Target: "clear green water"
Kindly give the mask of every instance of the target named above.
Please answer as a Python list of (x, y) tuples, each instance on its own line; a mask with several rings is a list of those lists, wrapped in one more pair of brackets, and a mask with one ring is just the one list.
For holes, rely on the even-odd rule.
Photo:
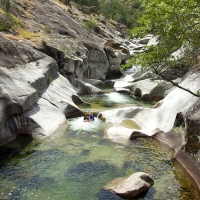
[(106, 109), (107, 110), (115, 108), (129, 107), (131, 106), (150, 107), (153, 105), (153, 102), (151, 102), (139, 101), (133, 98), (132, 96), (118, 93), (114, 92), (111, 92), (109, 93), (97, 95), (86, 95), (82, 96), (82, 99), (87, 102), (90, 103), (90, 106), (82, 104), (79, 105), (80, 107), (86, 111), (91, 112), (98, 112)]
[(159, 200), (170, 199), (175, 199), (190, 200), (199, 199), (195, 195), (195, 189), (193, 189), (189, 180), (182, 171), (171, 163), (171, 156), (168, 150), (160, 146), (158, 142), (152, 139), (139, 139), (132, 141), (125, 145), (117, 144), (110, 141), (105, 138), (105, 129), (108, 125), (102, 122), (97, 119), (93, 122), (83, 122), (81, 117), (71, 120), (66, 123), (57, 131), (49, 137), (41, 139), (33, 139), (29, 136), (20, 136), (13, 142), (0, 149), (1, 153), (0, 162), (0, 199), (42, 200), (49, 199), (53, 200), (57, 199), (64, 200), (93, 200), (97, 199), (102, 200), (116, 200), (121, 198), (101, 190), (106, 184), (116, 178), (130, 175), (136, 172), (141, 171), (151, 174), (155, 182), (154, 186), (149, 190), (145, 197), (139, 199), (155, 199)]
[[(63, 125), (54, 133), (47, 138), (34, 139), (29, 136), (18, 136), (16, 140), (0, 148), (0, 199), (21, 200), (105, 200), (120, 200), (121, 198), (107, 192), (102, 189), (105, 185), (116, 178), (130, 175), (133, 173), (141, 171), (148, 173), (152, 176), (155, 182), (153, 186), (144, 197), (138, 199), (153, 200), (195, 200), (200, 198), (184, 172), (171, 161), (171, 154), (168, 149), (164, 148), (156, 141), (150, 138), (143, 138), (132, 141), (125, 145), (114, 143), (106, 138), (105, 131), (109, 125), (101, 121), (96, 118), (94, 122), (83, 122), (83, 117), (79, 118), (71, 119)], [(117, 94), (112, 92), (108, 94), (83, 96), (83, 99), (91, 103), (91, 106), (81, 106), (87, 111), (96, 111), (118, 107), (138, 105), (148, 107), (152, 105), (137, 101), (127, 95)]]

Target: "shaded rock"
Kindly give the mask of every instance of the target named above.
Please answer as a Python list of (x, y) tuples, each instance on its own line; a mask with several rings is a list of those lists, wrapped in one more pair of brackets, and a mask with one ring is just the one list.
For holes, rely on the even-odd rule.
[[(193, 180), (191, 182), (195, 187), (200, 188), (200, 171), (198, 162), (194, 158), (191, 154), (182, 150), (182, 146), (184, 142), (183, 140), (184, 140), (181, 134), (173, 131), (171, 131), (167, 133), (167, 134), (163, 132), (160, 132), (154, 135), (154, 137), (166, 145), (170, 147), (170, 149), (174, 152), (173, 159), (175, 159), (185, 170)], [(189, 147), (189, 143), (190, 144), (192, 148), (194, 146), (190, 143), (191, 141), (187, 144)], [(192, 155), (196, 156), (195, 154)], [(195, 142), (194, 142), (195, 144), (197, 143)]]
[(197, 102), (190, 107), (187, 111), (185, 115), (186, 132), (185, 139), (186, 139), (185, 150), (190, 153), (194, 155), (195, 158), (198, 162), (198, 153), (200, 150), (200, 133), (199, 135), (200, 127), (200, 100), (197, 101)]
[(141, 138), (148, 137), (148, 136), (138, 131), (133, 131), (133, 132), (130, 137), (130, 140), (134, 140), (138, 138)]
[(123, 198), (132, 198), (138, 195), (143, 192), (147, 191), (154, 183), (153, 179), (147, 174), (143, 172), (138, 172), (134, 174), (125, 179), (117, 179), (110, 183), (105, 187), (105, 189), (114, 193)]

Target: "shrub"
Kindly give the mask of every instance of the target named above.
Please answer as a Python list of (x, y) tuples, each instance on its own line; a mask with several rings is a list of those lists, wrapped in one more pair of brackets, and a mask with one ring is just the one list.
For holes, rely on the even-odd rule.
[(94, 30), (97, 26), (96, 22), (92, 20), (90, 20), (84, 23), (84, 27), (88, 30), (88, 34), (87, 37), (89, 37), (89, 33), (90, 34), (92, 30)]
[(50, 75), (47, 82), (49, 85), (53, 80), (53, 79)]

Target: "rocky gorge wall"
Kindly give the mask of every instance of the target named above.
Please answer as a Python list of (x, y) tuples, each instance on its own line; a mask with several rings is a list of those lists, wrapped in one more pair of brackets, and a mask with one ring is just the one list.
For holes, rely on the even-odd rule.
[(80, 101), (75, 90), (72, 87), (68, 80), (58, 73), (58, 66), (55, 60), (41, 52), (38, 51), (23, 43), (9, 40), (0, 35), (1, 63), (0, 61), (1, 90), (0, 97), (1, 95), (0, 107), (1, 111), (0, 122), (1, 126), (0, 137), (0, 143), (1, 145), (11, 140), (18, 134), (32, 134), (36, 133), (40, 134), (47, 135), (54, 131), (61, 124), (66, 120), (65, 116), (81, 114), (74, 102)]
[[(129, 52), (127, 48), (122, 45), (123, 35), (119, 32), (117, 23), (113, 21), (109, 21), (95, 13), (89, 15), (85, 15), (74, 7), (65, 5), (58, 1), (49, 0), (45, 1), (41, 0), (37, 0), (33, 2), (16, 0), (11, 0), (12, 8), (11, 13), (23, 23), (23, 28), (0, 33), (0, 75), (1, 79), (0, 92), (1, 103), (0, 110), (0, 145), (4, 144), (13, 139), (19, 134), (48, 135), (54, 131), (69, 117), (81, 116), (81, 111), (76, 105), (76, 103), (82, 101), (78, 95), (81, 94), (87, 94), (102, 93), (102, 91), (94, 86), (101, 84), (108, 77), (122, 75), (120, 64), (129, 58)], [(92, 19), (96, 22), (97, 28), (89, 34), (83, 23)]]

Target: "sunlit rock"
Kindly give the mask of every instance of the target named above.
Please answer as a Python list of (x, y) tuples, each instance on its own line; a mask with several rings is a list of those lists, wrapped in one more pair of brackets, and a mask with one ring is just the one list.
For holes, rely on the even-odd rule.
[[(162, 100), (153, 108), (145, 108), (139, 107), (123, 108), (105, 111), (101, 112), (103, 118), (105, 118), (107, 122), (113, 123), (113, 127), (115, 127), (121, 123), (123, 119), (127, 118), (135, 121), (141, 128), (140, 132), (149, 136), (151, 136), (158, 132), (162, 131), (165, 132), (169, 132), (173, 127), (176, 117), (178, 113), (187, 111), (199, 98), (191, 94), (190, 93), (179, 88), (175, 88)], [(200, 77), (198, 73), (188, 72), (180, 84), (183, 87), (188, 88), (192, 91), (196, 93), (199, 89), (200, 85)], [(123, 134), (125, 133), (127, 128), (125, 126), (123, 130), (122, 126), (119, 131), (115, 131), (118, 129), (113, 130), (113, 128), (108, 129), (108, 133), (110, 136), (110, 131), (112, 131), (112, 138), (116, 137), (118, 138), (121, 131), (122, 137), (131, 137), (127, 134)], [(137, 129), (133, 128), (132, 131), (138, 131)]]
[(135, 197), (140, 194), (147, 191), (154, 183), (154, 182), (150, 175), (147, 174), (143, 172), (138, 172), (132, 175), (127, 178), (120, 178), (116, 179), (110, 183), (106, 186), (105, 185), (105, 189), (114, 193), (123, 198), (130, 198), (128, 199)]
[[(82, 101), (77, 95), (76, 89), (74, 90), (68, 80), (60, 75), (58, 72), (58, 66), (55, 60), (52, 58), (24, 43), (8, 40), (0, 34), (0, 48), (3, 49), (1, 56), (0, 68), (1, 74), (1, 81), (0, 122), (1, 133), (0, 134), (0, 145), (14, 138), (19, 134), (31, 134), (35, 133), (43, 135), (48, 135), (54, 131), (65, 121), (67, 116), (75, 116), (80, 115), (80, 111), (73, 101)], [(12, 62), (8, 62), (9, 59)]]
[(121, 80), (115, 82), (114, 87), (117, 92), (123, 92), (127, 90), (131, 93), (140, 98), (143, 100), (148, 100), (146, 101), (155, 100), (160, 100), (164, 98), (165, 96), (165, 92), (173, 87), (173, 85), (169, 82), (167, 82), (163, 80), (157, 75), (151, 72), (146, 72), (142, 73), (141, 71), (137, 71), (136, 73), (130, 74), (126, 76)]

